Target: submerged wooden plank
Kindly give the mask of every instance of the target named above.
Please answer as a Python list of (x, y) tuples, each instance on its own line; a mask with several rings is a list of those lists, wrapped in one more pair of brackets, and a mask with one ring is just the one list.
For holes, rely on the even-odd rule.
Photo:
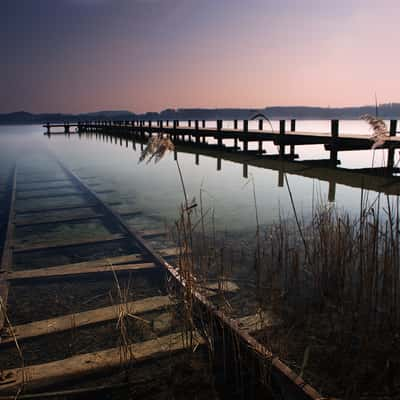
[(50, 212), (32, 215), (20, 215), (16, 217), (16, 222), (17, 226), (20, 225), (40, 224), (45, 223), (51, 223), (59, 221), (64, 222), (64, 220), (76, 219), (95, 216), (99, 213), (90, 207), (84, 207), (79, 209), (67, 210), (57, 210)]
[(8, 331), (8, 336), (1, 339), (0, 343), (4, 344), (13, 343), (15, 338), (19, 341), (29, 338), (60, 332), (85, 326), (118, 319), (122, 314), (125, 315), (129, 314), (134, 315), (159, 310), (175, 304), (168, 296), (155, 296), (136, 301), (104, 307), (79, 313), (62, 316), (45, 320), (37, 321), (21, 325), (17, 325), (12, 328), (12, 334), (10, 328)]
[(157, 268), (155, 264), (151, 262), (145, 263), (133, 263), (117, 265), (111, 265), (91, 266), (84, 268), (72, 265), (65, 267), (57, 267), (41, 268), (29, 270), (15, 271), (6, 274), (5, 278), (9, 281), (23, 280), (42, 279), (67, 278), (76, 277), (80, 277), (85, 275), (94, 274), (120, 272), (128, 272), (149, 270), (153, 270)]
[(106, 243), (107, 242), (117, 241), (126, 238), (126, 235), (120, 234), (112, 234), (105, 236), (101, 236), (89, 238), (74, 239), (61, 241), (48, 242), (40, 243), (33, 245), (14, 245), (14, 252), (19, 253), (24, 252), (39, 251), (59, 248), (79, 246), (85, 245)]
[[(184, 339), (185, 335), (179, 332), (143, 342), (133, 344), (126, 347), (118, 347), (96, 352), (74, 356), (66, 359), (35, 365), (3, 371), (0, 377), (0, 393), (6, 394), (11, 393), (16, 393), (23, 388), (24, 392), (36, 390), (52, 385), (60, 384), (67, 381), (71, 381), (75, 379), (81, 379), (87, 376), (102, 374), (120, 369), (129, 364), (137, 364), (152, 359), (159, 359), (184, 350), (190, 346)], [(203, 342), (199, 335), (194, 334), (194, 343), (199, 344)]]
[(67, 177), (63, 178), (59, 178), (47, 179), (37, 179), (31, 180), (19, 179), (18, 182), (18, 186), (23, 185), (28, 185), (42, 183), (47, 183), (66, 182), (70, 182), (71, 180)]
[(280, 319), (270, 311), (260, 311), (260, 312), (242, 317), (237, 319), (239, 325), (241, 330), (251, 333), (260, 330), (264, 328), (276, 326), (282, 324), (282, 320)]
[(68, 197), (73, 196), (81, 196), (82, 194), (78, 192), (70, 192), (68, 193), (52, 193), (40, 194), (28, 196), (18, 196), (17, 199), (19, 201), (25, 201), (41, 199), (46, 200), (46, 199), (57, 198), (62, 198), (68, 196)]
[(64, 205), (60, 206), (45, 208), (40, 208), (24, 209), (22, 208), (16, 209), (16, 212), (20, 214), (28, 214), (43, 213), (55, 211), (62, 211), (79, 209), (93, 207), (97, 206), (99, 204), (92, 202), (86, 202), (83, 204), (70, 205), (66, 206)]
[[(90, 261), (43, 268), (39, 268), (9, 272), (5, 278), (9, 281), (19, 280), (18, 281), (26, 280), (51, 278), (58, 279), (77, 277), (87, 274), (106, 273), (112, 272), (112, 270), (121, 272), (138, 271), (153, 269), (154, 265), (151, 263), (144, 263), (149, 258), (141, 254), (131, 254), (125, 256), (113, 257)], [(167, 248), (159, 252), (165, 257), (171, 257), (175, 256), (179, 253), (176, 248)]]
[(0, 332), (2, 331), (5, 323), (9, 289), (8, 285), (8, 281), (6, 281), (4, 275), (8, 273), (11, 270), (13, 261), (13, 256), (12, 243), (15, 229), (14, 220), (14, 211), (16, 191), (17, 167), (15, 164), (12, 180), (12, 186), (10, 199), (10, 203), (7, 226), (5, 242), (3, 248), (0, 267)]
[(18, 194), (24, 193), (28, 193), (40, 191), (54, 191), (62, 189), (76, 189), (72, 182), (71, 183), (66, 185), (50, 186), (41, 186), (30, 188), (18, 188)]
[(164, 229), (153, 229), (151, 230), (142, 230), (137, 232), (143, 237), (146, 238), (158, 237), (161, 236), (166, 236), (168, 232)]
[(34, 219), (29, 219), (24, 222), (17, 222), (16, 225), (17, 227), (21, 227), (37, 225), (53, 224), (62, 223), (82, 222), (84, 221), (96, 219), (100, 219), (105, 217), (105, 215), (100, 213), (95, 213), (92, 215), (84, 215), (76, 217), (70, 216), (72, 217), (56, 218), (58, 217), (48, 218), (40, 218), (36, 220)]

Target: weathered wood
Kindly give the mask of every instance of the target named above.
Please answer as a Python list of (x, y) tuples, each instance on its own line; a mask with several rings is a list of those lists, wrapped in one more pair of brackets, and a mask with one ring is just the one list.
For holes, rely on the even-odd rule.
[(36, 179), (32, 180), (18, 179), (18, 186), (23, 185), (28, 185), (40, 183), (51, 183), (62, 182), (66, 182), (70, 181), (67, 177), (66, 178), (62, 178), (44, 179)]
[(145, 238), (149, 238), (163, 236), (167, 235), (168, 232), (164, 229), (154, 229), (150, 230), (144, 230), (138, 231), (139, 234)]
[(0, 267), (0, 333), (2, 330), (5, 323), (9, 289), (8, 282), (3, 276), (10, 271), (12, 267), (13, 258), (12, 243), (15, 228), (14, 221), (14, 211), (16, 190), (17, 167), (15, 164), (12, 181), (11, 193), (9, 203), (9, 210), (6, 234), (5, 242), (3, 248)]
[[(43, 364), (27, 366), (24, 368), (19, 368), (3, 371), (0, 383), (0, 393), (6, 394), (11, 393), (17, 393), (22, 387), (25, 393), (31, 391), (77, 379), (81, 379), (87, 376), (103, 374), (120, 369), (130, 364), (137, 364), (152, 359), (159, 359), (184, 350), (190, 345), (184, 340), (184, 336), (181, 332), (134, 344), (125, 348), (119, 347), (81, 355), (77, 355), (72, 357)], [(203, 342), (199, 335), (194, 334), (194, 342), (199, 344)]]
[(239, 325), (241, 330), (249, 333), (257, 331), (267, 327), (270, 327), (279, 325), (283, 322), (271, 312), (266, 311), (262, 311), (255, 314), (248, 315), (237, 319)]
[(224, 281), (208, 283), (203, 284), (195, 285), (196, 288), (203, 296), (208, 297), (212, 296), (219, 293), (234, 293), (239, 291), (240, 287), (234, 282), (227, 280), (222, 280)]
[(24, 193), (28, 193), (40, 191), (51, 191), (69, 189), (74, 189), (74, 187), (71, 182), (71, 184), (66, 185), (54, 186), (50, 186), (27, 188), (19, 188), (18, 190), (18, 194)]
[(56, 218), (58, 217), (50, 218), (42, 218), (38, 220), (33, 219), (29, 219), (24, 222), (16, 222), (16, 226), (21, 227), (37, 225), (53, 224), (62, 223), (83, 222), (88, 220), (99, 219), (103, 218), (104, 214), (99, 213), (95, 213), (92, 215), (83, 215), (79, 217), (72, 217)]
[(91, 207), (86, 207), (77, 209), (69, 210), (57, 210), (46, 213), (41, 214), (27, 215), (16, 215), (16, 225), (27, 225), (51, 223), (60, 221), (62, 222), (67, 221), (71, 219), (76, 219), (88, 217), (93, 217), (99, 214)]
[[(316, 400), (322, 397), (313, 387), (308, 384), (298, 375), (277, 357), (274, 357), (270, 350), (269, 350), (246, 332), (240, 329), (238, 322), (228, 316), (211, 303), (206, 297), (196, 290), (191, 290), (191, 295), (196, 311), (198, 319), (205, 318), (211, 322), (209, 326), (216, 331), (208, 333), (211, 337), (222, 335), (227, 338), (224, 332), (234, 341), (230, 345), (226, 343), (232, 351), (239, 351), (242, 358), (244, 355), (257, 371), (253, 371), (256, 375), (261, 374), (258, 378), (265, 383), (267, 379), (265, 367), (268, 362), (268, 373), (274, 374), (278, 387), (282, 384), (285, 386), (285, 391), (289, 385), (290, 391), (296, 397), (307, 398)], [(122, 218), (109, 207), (105, 205), (102, 207), (109, 212), (119, 223), (121, 226), (143, 250), (146, 254), (150, 255), (156, 264), (165, 268), (180, 289), (186, 288), (188, 284), (185, 278), (180, 274), (179, 270), (174, 268), (141, 237), (138, 233), (133, 230), (124, 222)], [(98, 199), (97, 195), (90, 190), (79, 178), (65, 167), (59, 162), (61, 166), (68, 175), (75, 180), (80, 187), (89, 191), (94, 199)]]
[(17, 196), (17, 200), (20, 202), (22, 201), (26, 201), (38, 199), (43, 199), (43, 200), (55, 198), (62, 198), (66, 196), (78, 196), (82, 195), (78, 192), (72, 192), (68, 193), (49, 193), (36, 195), (26, 196)]
[(157, 268), (155, 264), (151, 262), (147, 262), (145, 263), (136, 263), (116, 265), (117, 266), (111, 265), (95, 266), (84, 268), (77, 267), (72, 265), (68, 267), (52, 267), (37, 269), (17, 271), (5, 274), (5, 278), (9, 281), (21, 280), (46, 279), (80, 277), (85, 275), (89, 275), (105, 273), (109, 274), (115, 272), (132, 272), (137, 271), (153, 270)]
[(137, 315), (166, 308), (175, 303), (167, 296), (155, 296), (135, 301), (109, 306), (87, 311), (29, 323), (21, 325), (12, 326), (12, 335), (10, 329), (7, 328), (8, 336), (4, 336), (4, 332), (0, 340), (0, 344), (8, 344), (14, 342), (14, 336), (19, 341), (34, 337), (46, 335), (73, 329), (81, 327), (100, 323), (117, 319), (123, 314), (128, 314)]
[(96, 244), (100, 244), (108, 242), (118, 241), (126, 238), (126, 236), (122, 234), (109, 234), (111, 235), (87, 238), (75, 239), (59, 241), (38, 243), (33, 245), (27, 245), (23, 244), (19, 245), (14, 245), (14, 252), (16, 253), (38, 251), (60, 248), (79, 246), (86, 245)]
[[(146, 257), (141, 254), (133, 254), (125, 256), (115, 257), (98, 260), (65, 265), (9, 272), (3, 278), (8, 281), (26, 281), (38, 279), (53, 279), (78, 278), (87, 275), (105, 273), (109, 273), (113, 271), (120, 272), (140, 271), (151, 270), (155, 268), (154, 264), (146, 262)], [(169, 257), (177, 255), (177, 250), (174, 248), (168, 248), (159, 252), (165, 257)]]
[(27, 209), (19, 208), (21, 209), (16, 209), (16, 212), (20, 214), (28, 214), (43, 213), (57, 211), (61, 211), (74, 210), (91, 207), (94, 207), (98, 205), (97, 203), (85, 202), (84, 204), (80, 204), (65, 206), (64, 205), (56, 207), (44, 208), (37, 208)]

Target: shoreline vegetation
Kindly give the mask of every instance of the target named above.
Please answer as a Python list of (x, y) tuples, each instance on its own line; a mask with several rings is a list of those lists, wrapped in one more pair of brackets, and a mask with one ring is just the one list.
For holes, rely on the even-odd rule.
[[(253, 241), (245, 246), (243, 242), (218, 235), (213, 224), (214, 211), (203, 207), (201, 191), (199, 202), (194, 199), (189, 201), (183, 181), (182, 186), (185, 198), (180, 211), (181, 217), (175, 228), (181, 253), (180, 268), (199, 281), (215, 280), (221, 285), (227, 280), (237, 283), (241, 289), (237, 296), (221, 306), (224, 312), (236, 318), (248, 313), (259, 314), (259, 319), (252, 335), (325, 396), (345, 398), (371, 398), (377, 396), (394, 396), (400, 392), (400, 261), (400, 197), (390, 197), (379, 193), (372, 198), (372, 194), (361, 189), (359, 215), (355, 216), (313, 198), (312, 218), (305, 220), (299, 215), (292, 200), (293, 217), (289, 219), (279, 218), (278, 222), (266, 227), (260, 227), (254, 185), (255, 232)], [(159, 161), (172, 144), (160, 137), (150, 139), (148, 146), (143, 150), (141, 161), (145, 159)], [(374, 141), (385, 140), (387, 128), (381, 120), (364, 117), (374, 131)], [(287, 182), (289, 194), (292, 199), (289, 182)], [(178, 173), (182, 177), (178, 161)]]
[[(328, 107), (294, 106), (279, 106), (259, 108), (217, 108), (213, 109), (199, 108), (184, 108), (174, 109), (170, 108), (157, 112), (136, 113), (125, 110), (91, 112), (75, 114), (63, 113), (33, 113), (22, 111), (7, 113), (0, 113), (0, 125), (9, 124), (42, 124), (48, 122), (65, 122), (88, 121), (99, 119), (120, 120), (133, 120), (137, 119), (154, 120), (177, 120), (200, 119), (213, 120), (222, 119), (226, 120), (241, 119), (250, 119), (259, 113), (267, 114), (269, 119), (327, 120), (333, 119), (352, 120), (357, 120), (363, 115), (367, 114), (374, 115), (376, 110), (376, 105), (334, 108)], [(379, 116), (383, 119), (395, 119), (400, 113), (400, 103), (379, 104)]]

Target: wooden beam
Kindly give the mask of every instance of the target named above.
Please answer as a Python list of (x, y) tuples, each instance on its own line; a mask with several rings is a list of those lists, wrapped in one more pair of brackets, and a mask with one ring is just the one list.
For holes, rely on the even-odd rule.
[(139, 234), (145, 238), (149, 238), (161, 236), (166, 236), (168, 232), (164, 229), (154, 229), (150, 230), (146, 230), (138, 231)]
[(87, 275), (118, 272), (129, 272), (149, 270), (154, 270), (157, 268), (155, 264), (151, 262), (145, 263), (135, 263), (116, 265), (109, 265), (95, 266), (84, 268), (74, 266), (66, 267), (52, 267), (28, 270), (16, 271), (5, 274), (5, 279), (8, 281), (42, 279), (78, 278)]
[(49, 191), (65, 189), (75, 189), (75, 187), (72, 183), (67, 185), (51, 186), (49, 188), (49, 186), (29, 188), (19, 188), (18, 191), (19, 195), (21, 193), (27, 193), (39, 191)]
[(50, 223), (57, 222), (62, 222), (67, 221), (71, 219), (76, 219), (88, 217), (93, 217), (99, 214), (90, 207), (85, 207), (85, 208), (70, 210), (62, 211), (64, 210), (57, 210), (49, 213), (37, 214), (31, 216), (29, 215), (22, 215), (16, 216), (16, 225), (29, 225)]
[[(21, 388), (26, 392), (34, 391), (46, 387), (90, 376), (104, 374), (117, 370), (131, 364), (138, 364), (151, 359), (159, 359), (180, 352), (189, 347), (189, 343), (184, 340), (185, 335), (179, 332), (143, 342), (137, 343), (130, 345), (125, 348), (119, 347), (109, 349), (96, 352), (79, 355), (64, 359), (37, 365), (33, 365), (9, 370), (4, 370), (0, 378), (0, 393), (4, 394), (15, 393), (19, 392)], [(194, 342), (199, 344), (203, 342), (199, 335), (194, 334)]]
[(14, 342), (14, 335), (18, 341), (31, 338), (55, 333), (69, 330), (81, 327), (118, 319), (122, 313), (136, 315), (159, 310), (175, 304), (168, 296), (155, 296), (136, 301), (99, 308), (79, 313), (71, 314), (45, 320), (37, 321), (12, 327), (12, 335), (10, 327), (7, 331), (10, 336), (0, 338), (0, 344), (9, 344)]
[(27, 185), (41, 183), (46, 183), (65, 182), (70, 182), (70, 180), (67, 176), (66, 178), (48, 179), (42, 179), (26, 180), (24, 179), (20, 180), (19, 178), (18, 182), (18, 186), (23, 185)]
[(49, 208), (44, 208), (22, 209), (16, 209), (16, 212), (20, 214), (41, 213), (43, 213), (57, 211), (72, 210), (98, 206), (98, 204), (91, 202), (85, 202), (84, 204), (78, 205), (80, 204), (65, 206), (61, 206)]
[(14, 233), (15, 228), (14, 221), (14, 208), (15, 204), (16, 188), (17, 167), (15, 164), (12, 180), (12, 184), (10, 200), (9, 205), (10, 203), (8, 218), (5, 242), (4, 241), (3, 251), (1, 259), (0, 270), (1, 274), (0, 275), (0, 333), (4, 327), (5, 321), (5, 313), (7, 308), (8, 298), (8, 290), (9, 292), (8, 282), (4, 278), (4, 274), (8, 273), (11, 270), (13, 261), (13, 255), (12, 244)]
[[(113, 271), (120, 272), (124, 272), (150, 270), (155, 268), (154, 263), (146, 263), (146, 257), (141, 254), (130, 254), (130, 255), (108, 258), (97, 260), (51, 267), (30, 269), (30, 270), (13, 271), (6, 274), (5, 279), (8, 281), (19, 281), (39, 279), (55, 279), (76, 278), (91, 274), (104, 273), (109, 273)], [(177, 256), (178, 252), (176, 248), (167, 248), (159, 252), (165, 257)]]
[(19, 227), (38, 225), (52, 224), (63, 223), (70, 222), (68, 223), (77, 222), (81, 222), (94, 219), (100, 219), (105, 217), (105, 215), (100, 213), (95, 213), (92, 215), (87, 215), (85, 216), (83, 215), (79, 217), (73, 217), (55, 218), (57, 217), (51, 218), (43, 218), (38, 220), (32, 219), (28, 219), (27, 221), (23, 222), (16, 222), (16, 226)]
[(61, 198), (66, 196), (70, 197), (71, 196), (81, 196), (82, 194), (76, 191), (72, 192), (65, 193), (45, 193), (37, 195), (25, 196), (17, 196), (17, 200), (20, 201), (25, 201), (39, 199), (40, 199)]
[(128, 236), (121, 234), (112, 234), (105, 236), (101, 236), (89, 238), (65, 240), (61, 241), (47, 242), (40, 243), (32, 245), (28, 245), (24, 244), (20, 245), (14, 245), (14, 252), (17, 253), (25, 252), (38, 251), (61, 248), (67, 247), (80, 246), (85, 245), (98, 244), (126, 239)]
[[(127, 271), (149, 269), (144, 263), (149, 259), (142, 254), (127, 254), (129, 255), (115, 257), (103, 258), (102, 259), (71, 264), (67, 264), (50, 267), (41, 268), (27, 269), (20, 271), (14, 271), (7, 273), (6, 280), (11, 281), (18, 280), (18, 281), (35, 279), (54, 278), (79, 277), (82, 275), (88, 274), (110, 272), (111, 270), (107, 270), (107, 267), (114, 266), (114, 270), (118, 267), (122, 272), (125, 265)], [(160, 254), (164, 257), (173, 257), (179, 255), (179, 251), (176, 247), (171, 247), (166, 249), (160, 250)], [(136, 269), (132, 264), (137, 265)], [(141, 264), (134, 264), (136, 263), (143, 263)]]
[(240, 329), (245, 332), (251, 333), (262, 329), (268, 327), (278, 326), (278, 325), (282, 324), (282, 320), (280, 319), (270, 311), (262, 311), (255, 314), (245, 316), (237, 319)]

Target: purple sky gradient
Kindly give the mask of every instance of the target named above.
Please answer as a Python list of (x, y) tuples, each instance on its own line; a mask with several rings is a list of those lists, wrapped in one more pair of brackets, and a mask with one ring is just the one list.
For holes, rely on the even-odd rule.
[(0, 66), (0, 112), (23, 110), (35, 112), (81, 112), (101, 110), (125, 109), (138, 112), (184, 107), (262, 107), (276, 105), (296, 105), (339, 106), (372, 104), (376, 92), (380, 102), (400, 102), (399, 53), (400, 33), (400, 4), (395, 0), (174, 0), (0, 0), (0, 48), (2, 59)]

